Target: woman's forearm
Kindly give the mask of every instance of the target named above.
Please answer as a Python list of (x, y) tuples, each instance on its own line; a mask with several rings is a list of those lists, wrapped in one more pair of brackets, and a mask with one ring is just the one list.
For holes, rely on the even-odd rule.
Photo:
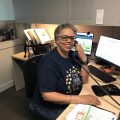
[(45, 92), (41, 94), (43, 95), (42, 96), (45, 101), (47, 101), (59, 104), (70, 104), (71, 99), (71, 95), (67, 95), (56, 92)]
[(54, 102), (52, 103), (61, 104), (84, 104), (99, 105), (100, 103), (100, 101), (96, 98), (98, 97), (89, 94), (87, 95), (79, 95), (81, 96), (75, 95), (66, 95), (56, 92), (44, 92), (46, 93), (42, 93), (42, 96), (45, 101)]

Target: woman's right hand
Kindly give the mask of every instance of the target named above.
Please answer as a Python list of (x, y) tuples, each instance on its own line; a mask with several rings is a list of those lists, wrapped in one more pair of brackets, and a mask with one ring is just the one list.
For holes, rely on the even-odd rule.
[(89, 94), (87, 95), (81, 95), (77, 97), (79, 97), (79, 101), (81, 104), (85, 104), (96, 105), (94, 106), (100, 105), (100, 101), (99, 100), (96, 96)]

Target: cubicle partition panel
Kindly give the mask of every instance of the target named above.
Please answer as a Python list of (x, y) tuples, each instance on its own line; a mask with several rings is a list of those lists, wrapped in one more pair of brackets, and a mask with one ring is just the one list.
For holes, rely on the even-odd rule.
[[(94, 25), (87, 25), (78, 24), (74, 25), (77, 27), (78, 32), (90, 32), (94, 33), (94, 38), (93, 42), (99, 42), (99, 39), (100, 35), (103, 35), (111, 37), (118, 39), (120, 39), (119, 30), (120, 32), (120, 26), (108, 26)], [(45, 28), (51, 38), (54, 39), (54, 31), (57, 26), (57, 24), (41, 24), (37, 23), (39, 24), (31, 24), (31, 27), (34, 28)]]

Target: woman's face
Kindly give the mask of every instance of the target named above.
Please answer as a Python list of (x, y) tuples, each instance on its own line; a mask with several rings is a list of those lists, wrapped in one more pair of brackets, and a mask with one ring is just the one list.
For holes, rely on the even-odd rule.
[(58, 40), (56, 40), (57, 47), (58, 47), (61, 52), (66, 54), (67, 53), (68, 53), (73, 45), (73, 43), (75, 36), (74, 32), (69, 28), (66, 28), (62, 30), (59, 35)]

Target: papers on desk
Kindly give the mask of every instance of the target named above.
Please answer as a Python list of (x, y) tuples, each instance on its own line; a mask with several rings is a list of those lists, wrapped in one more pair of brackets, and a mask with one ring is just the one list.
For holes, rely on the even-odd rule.
[(51, 38), (49, 36), (47, 32), (44, 28), (37, 28), (35, 29), (25, 29), (24, 32), (26, 36), (28, 39), (29, 40), (35, 41), (37, 44), (41, 44), (50, 43), (51, 42)]
[(79, 105), (76, 105), (70, 113), (66, 116), (66, 120), (115, 120), (118, 118), (111, 112), (107, 111), (100, 108), (89, 105), (77, 104)]

